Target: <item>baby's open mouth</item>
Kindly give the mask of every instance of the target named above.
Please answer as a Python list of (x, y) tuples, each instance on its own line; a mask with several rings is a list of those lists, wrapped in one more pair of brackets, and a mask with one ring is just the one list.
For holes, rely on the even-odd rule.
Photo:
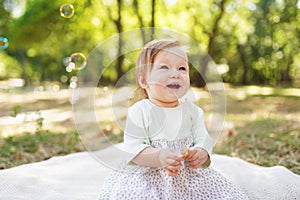
[(167, 87), (171, 89), (179, 89), (181, 86), (178, 84), (168, 84)]

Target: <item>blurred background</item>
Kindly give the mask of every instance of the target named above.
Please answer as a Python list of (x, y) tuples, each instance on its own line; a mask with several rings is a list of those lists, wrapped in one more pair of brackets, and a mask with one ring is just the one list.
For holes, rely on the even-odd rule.
[[(228, 107), (224, 132), (217, 145), (214, 152), (240, 157), (250, 162), (264, 166), (283, 165), (300, 174), (300, 157), (297, 153), (300, 149), (300, 4), (300, 0), (209, 0), (205, 1), (161, 0), (56, 0), (49, 1), (39, 0), (0, 0), (0, 168), (4, 169), (26, 163), (47, 159), (55, 155), (61, 155), (84, 150), (84, 146), (80, 142), (72, 117), (72, 92), (77, 86), (77, 73), (86, 67), (86, 57), (98, 44), (116, 34), (145, 27), (167, 28), (189, 36), (199, 43), (211, 56), (224, 81)], [(99, 100), (97, 105), (102, 109), (109, 106), (114, 84), (129, 70), (134, 67), (136, 57), (132, 56), (125, 59), (121, 55), (103, 74), (99, 91)], [(110, 117), (105, 122), (100, 135), (105, 135), (115, 142), (122, 141), (121, 132)], [(208, 93), (198, 73), (191, 73), (192, 86), (200, 93)], [(209, 95), (203, 95), (198, 103), (209, 113), (211, 109)], [(119, 37), (118, 50), (126, 43), (126, 38)], [(206, 67), (202, 65), (201, 74), (206, 76)]]

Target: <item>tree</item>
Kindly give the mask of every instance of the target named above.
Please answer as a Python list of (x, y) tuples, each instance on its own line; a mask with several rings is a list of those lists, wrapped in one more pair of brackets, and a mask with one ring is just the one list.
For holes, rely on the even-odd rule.
[[(187, 35), (199, 42), (200, 46), (204, 48), (217, 65), (221, 64), (229, 66), (229, 71), (222, 75), (226, 82), (241, 84), (272, 84), (291, 83), (295, 78), (298, 68), (300, 43), (299, 38), (299, 10), (297, 6), (297, 0), (283, 1), (272, 0), (268, 1), (258, 0), (217, 0), (199, 1), (195, 0), (185, 1), (151, 0), (131, 0), (127, 1), (117, 0), (106, 0), (102, 1), (94, 0), (77, 0), (71, 1), (75, 8), (75, 15), (70, 18), (64, 18), (60, 16), (59, 7), (68, 2), (61, 0), (48, 1), (40, 0), (28, 0), (23, 16), (13, 18), (9, 9), (5, 8), (4, 2), (18, 0), (1, 0), (0, 5), (0, 34), (7, 36), (10, 43), (9, 48), (2, 53), (5, 60), (1, 62), (13, 63), (12, 60), (17, 60), (22, 76), (28, 84), (38, 84), (42, 81), (49, 80), (59, 80), (62, 75), (71, 76), (76, 75), (76, 70), (70, 73), (66, 72), (63, 60), (75, 52), (81, 52), (87, 56), (99, 43), (116, 34), (120, 35), (118, 42), (115, 46), (118, 56), (102, 76), (107, 83), (114, 83), (122, 77), (124, 73), (133, 67), (136, 59), (133, 55), (123, 55), (129, 39), (122, 37), (122, 32), (138, 28), (151, 27), (162, 28), (166, 27)], [(192, 69), (191, 80), (198, 86), (203, 86), (208, 73), (207, 62), (205, 55), (197, 65), (201, 66), (200, 73)], [(152, 36), (156, 36), (153, 28), (150, 33), (141, 28), (141, 39), (145, 44)], [(106, 52), (98, 52), (105, 59), (110, 59)], [(195, 56), (193, 51), (191, 48), (191, 55)]]
[(294, 61), (294, 57), (299, 50), (299, 28), (297, 28), (297, 13), (299, 13), (296, 5), (298, 1), (294, 0), (280, 3), (276, 1), (260, 1), (257, 5), (256, 9), (251, 17), (253, 22), (255, 20), (255, 30), (253, 34), (249, 36), (247, 45), (251, 50), (251, 56), (247, 56), (248, 62), (253, 63), (253, 69), (254, 73), (252, 82), (257, 81), (261, 83), (266, 83), (274, 85), (285, 82), (289, 83), (292, 81), (291, 72), (291, 67)]

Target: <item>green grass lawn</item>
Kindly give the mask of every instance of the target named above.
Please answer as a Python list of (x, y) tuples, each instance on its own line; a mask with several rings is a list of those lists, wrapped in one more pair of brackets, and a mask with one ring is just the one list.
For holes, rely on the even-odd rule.
[[(241, 158), (249, 162), (264, 166), (281, 165), (300, 175), (300, 99), (297, 88), (292, 94), (290, 89), (280, 88), (273, 89), (256, 87), (255, 91), (248, 87), (226, 87), (227, 99), (227, 107), (226, 122), (232, 124), (232, 126), (224, 130), (220, 137), (214, 149), (215, 153), (228, 155)], [(0, 168), (3, 169), (28, 163), (45, 160), (57, 155), (62, 155), (85, 150), (80, 140), (76, 131), (70, 131), (60, 132), (49, 130), (44, 130), (42, 125), (37, 122), (37, 126), (39, 126), (39, 130), (33, 133), (26, 133), (4, 137), (0, 137)], [(122, 140), (122, 135), (111, 134), (107, 130), (105, 133), (112, 142), (116, 143)], [(210, 112), (209, 99), (198, 102), (208, 114)]]
[(45, 160), (51, 158), (52, 156), (63, 155), (75, 152), (82, 151), (83, 149), (81, 146), (78, 138), (76, 132), (62, 133), (52, 133), (48, 131), (41, 131), (36, 133), (25, 133), (21, 135), (15, 136), (11, 136), (0, 139), (0, 147), (1, 145), (0, 154), (0, 168), (3, 169), (12, 167), (27, 163), (35, 162)]
[(286, 167), (295, 173), (300, 174), (300, 102), (300, 98), (293, 97), (271, 96), (252, 96), (242, 101), (238, 101), (231, 99), (228, 101), (234, 101), (229, 104), (226, 120), (235, 123), (235, 128), (222, 134), (221, 138), (215, 148), (215, 153), (224, 154), (239, 157), (249, 162), (264, 166), (268, 166), (281, 165)]

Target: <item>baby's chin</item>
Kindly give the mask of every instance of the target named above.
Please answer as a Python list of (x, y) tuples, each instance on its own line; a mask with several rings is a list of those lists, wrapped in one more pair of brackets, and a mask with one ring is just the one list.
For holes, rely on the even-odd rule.
[(179, 101), (178, 98), (166, 98), (166, 95), (165, 98), (149, 98), (150, 101), (153, 101), (151, 102), (159, 106), (166, 107), (177, 107), (175, 106), (179, 105)]
[(164, 102), (167, 104), (178, 104), (179, 100), (180, 99), (176, 97), (178, 96), (174, 96), (172, 97), (166, 98), (161, 101)]

